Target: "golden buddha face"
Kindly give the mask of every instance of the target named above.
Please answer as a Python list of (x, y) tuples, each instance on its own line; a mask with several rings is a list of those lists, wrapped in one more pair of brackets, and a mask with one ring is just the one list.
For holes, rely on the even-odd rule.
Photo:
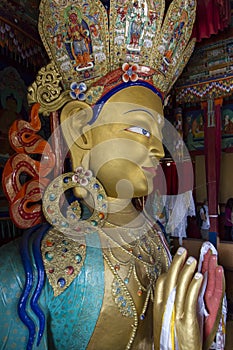
[[(163, 157), (164, 153), (162, 142), (163, 112), (161, 100), (155, 93), (146, 87), (138, 86), (131, 86), (116, 93), (106, 101), (98, 117), (94, 123), (83, 129), (83, 135), (76, 144), (78, 146), (76, 150), (72, 155), (75, 166), (82, 165), (86, 168), (88, 167), (103, 185), (109, 197), (129, 199), (135, 197), (139, 197), (147, 195), (153, 190), (153, 178), (156, 173), (156, 167), (160, 158)], [(77, 162), (85, 147), (85, 155)], [(81, 140), (85, 140), (83, 145)]]

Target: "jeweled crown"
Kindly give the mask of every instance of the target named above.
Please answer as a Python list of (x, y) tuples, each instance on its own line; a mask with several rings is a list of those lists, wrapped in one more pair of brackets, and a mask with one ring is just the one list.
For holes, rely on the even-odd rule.
[(40, 4), (39, 31), (45, 48), (60, 79), (64, 91), (69, 91), (69, 97), (85, 101), (90, 104), (95, 103), (106, 91), (123, 82), (142, 80), (150, 83), (160, 92), (162, 97), (166, 95), (182, 71), (192, 53), (194, 46), (194, 40), (190, 40), (193, 24), (195, 19), (196, 5), (195, 0), (173, 0), (165, 14), (165, 0), (110, 0), (109, 9), (107, 9), (100, 0), (42, 0)]

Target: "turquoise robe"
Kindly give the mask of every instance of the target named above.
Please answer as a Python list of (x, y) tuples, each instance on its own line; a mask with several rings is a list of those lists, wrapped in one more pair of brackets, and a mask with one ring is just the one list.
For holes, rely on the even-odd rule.
[[(73, 349), (80, 350), (86, 349), (89, 341), (93, 333), (101, 309), (104, 292), (104, 264), (98, 234), (96, 233), (87, 236), (87, 239), (95, 240), (95, 248), (89, 246), (87, 241), (87, 248), (85, 261), (79, 274), (71, 284), (63, 293), (58, 296), (54, 297), (52, 288), (45, 276), (42, 286), (41, 293), (34, 295), (38, 312), (37, 314), (32, 310), (31, 301), (38, 282), (38, 270), (40, 275), (42, 270), (36, 266), (38, 261), (42, 263), (40, 249), (40, 241), (37, 237), (40, 233), (40, 227), (38, 227), (25, 238), (24, 238), (24, 248), (22, 248), (22, 238), (16, 240), (0, 248), (0, 313), (1, 317), (0, 338), (0, 350), (20, 349), (55, 350)], [(20, 319), (18, 311), (19, 305), (22, 313), (26, 318), (31, 326), (31, 333), (25, 324)], [(29, 281), (26, 286), (32, 284), (28, 298), (22, 297), (26, 281)], [(27, 271), (26, 278), (24, 269), (25, 259), (27, 264), (31, 260), (31, 274)], [(28, 244), (28, 256), (25, 248)], [(47, 226), (45, 226), (44, 230), (46, 235)], [(20, 248), (22, 252), (23, 260), (20, 254)]]

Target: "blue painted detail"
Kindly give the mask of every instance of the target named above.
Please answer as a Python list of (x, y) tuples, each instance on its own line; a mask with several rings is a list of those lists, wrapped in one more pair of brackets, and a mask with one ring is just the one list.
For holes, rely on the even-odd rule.
[[(31, 292), (34, 280), (32, 262), (30, 256), (30, 251), (29, 240), (32, 235), (38, 235), (39, 243), (50, 225), (46, 224), (44, 225), (38, 225), (27, 231), (25, 233), (23, 236), (20, 247), (20, 252), (22, 261), (26, 276), (25, 285), (18, 304), (18, 312), (19, 316), (22, 321), (27, 327), (29, 331), (29, 336), (27, 346), (27, 350), (31, 350), (36, 336), (36, 329), (34, 321), (29, 317), (27, 309), (27, 302)], [(37, 305), (37, 301), (41, 292), (43, 285), (43, 273), (41, 263), (42, 259), (40, 257), (40, 261), (35, 265), (39, 268), (38, 273), (38, 278), (37, 285), (31, 300), (30, 304), (35, 314), (39, 317), (40, 325), (39, 330), (38, 341), (40, 340), (43, 334), (44, 327), (43, 318), (41, 311)], [(37, 249), (36, 254), (37, 259), (40, 253), (40, 249)], [(35, 254), (35, 247), (33, 252)]]
[(29, 336), (27, 346), (27, 350), (31, 350), (35, 339), (36, 333), (36, 328), (34, 322), (28, 315), (27, 310), (26, 312), (27, 301), (31, 291), (33, 282), (33, 278), (32, 267), (30, 259), (29, 250), (29, 242), (30, 236), (35, 232), (35, 227), (25, 232), (22, 239), (20, 247), (20, 252), (22, 261), (26, 275), (26, 278), (24, 288), (18, 304), (18, 313), (21, 320), (27, 327), (29, 332)]
[(44, 332), (45, 326), (45, 316), (43, 312), (38, 304), (38, 301), (42, 291), (44, 284), (45, 276), (45, 272), (43, 262), (40, 251), (41, 243), (42, 240), (49, 227), (49, 225), (45, 224), (38, 234), (37, 233), (33, 243), (33, 252), (35, 260), (35, 262), (37, 270), (37, 277), (38, 275), (36, 287), (31, 300), (30, 303), (32, 309), (38, 318), (39, 320), (39, 328), (37, 340), (37, 346), (39, 346), (41, 340)]
[(90, 125), (94, 123), (97, 119), (106, 101), (117, 92), (121, 91), (122, 90), (131, 86), (142, 86), (147, 88), (151, 90), (161, 98), (162, 101), (163, 99), (163, 98), (161, 94), (154, 86), (150, 84), (145, 81), (139, 79), (138, 81), (134, 82), (130, 81), (126, 83), (122, 83), (112, 89), (101, 98), (100, 99), (94, 106), (93, 109), (93, 117), (89, 123)]

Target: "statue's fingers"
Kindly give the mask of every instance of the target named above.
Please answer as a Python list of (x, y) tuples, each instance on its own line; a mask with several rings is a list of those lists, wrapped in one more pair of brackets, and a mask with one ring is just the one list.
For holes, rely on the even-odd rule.
[(212, 255), (209, 257), (208, 276), (207, 285), (205, 295), (205, 301), (208, 308), (208, 303), (210, 303), (215, 290), (216, 278), (216, 271), (217, 261), (217, 257), (216, 255)]
[(185, 262), (187, 254), (187, 250), (185, 248), (181, 247), (179, 247), (174, 257), (170, 267), (167, 274), (165, 292), (165, 300), (167, 300), (170, 294), (175, 287), (176, 287), (179, 275), (180, 272)]
[(203, 274), (196, 272), (189, 286), (186, 297), (185, 301), (184, 310), (184, 314), (185, 318), (189, 320), (192, 324), (193, 321), (195, 324), (197, 317), (196, 311), (197, 309), (197, 303), (199, 294), (203, 279)]
[(154, 293), (154, 305), (158, 305), (162, 303), (164, 300), (164, 288), (167, 276), (167, 273), (163, 273), (165, 274), (160, 275), (156, 282)]
[(217, 266), (215, 270), (215, 286), (214, 295), (217, 299), (221, 298), (225, 290), (225, 284), (224, 271), (222, 266)]
[(211, 303), (209, 309), (209, 315), (206, 319), (205, 321), (204, 334), (204, 338), (205, 340), (203, 349), (205, 350), (209, 349), (215, 337), (219, 324), (220, 320), (222, 316), (222, 303), (225, 291), (225, 281), (223, 268), (221, 266), (217, 266), (215, 272), (216, 273), (215, 280), (216, 281), (215, 285), (215, 289), (213, 297), (211, 299)]
[(210, 248), (205, 254), (203, 260), (201, 271), (202, 274), (204, 275), (204, 274), (208, 269), (209, 263), (209, 259), (211, 255), (212, 254)]
[(194, 273), (196, 269), (197, 263), (196, 259), (192, 257), (189, 257), (184, 265), (184, 266), (179, 276), (178, 281), (176, 293), (175, 306), (175, 314), (177, 319), (181, 318), (183, 316), (185, 300), (186, 300), (186, 295), (189, 286), (193, 277)]
[(163, 315), (165, 308), (166, 303), (164, 299), (164, 288), (167, 275), (167, 273), (164, 273), (157, 279), (154, 293), (153, 318), (154, 339), (154, 346), (155, 350), (159, 350), (160, 348), (160, 337), (162, 325)]
[(205, 322), (205, 337), (207, 338), (212, 331), (214, 326), (216, 323), (216, 318), (219, 322), (218, 316), (220, 315), (220, 309), (222, 304), (222, 300), (224, 295), (225, 287), (225, 282), (223, 269), (221, 266), (217, 266), (215, 270), (215, 280), (216, 280), (214, 293), (213, 294), (211, 298), (208, 311), (209, 311), (209, 316), (208, 316), (206, 321)]

